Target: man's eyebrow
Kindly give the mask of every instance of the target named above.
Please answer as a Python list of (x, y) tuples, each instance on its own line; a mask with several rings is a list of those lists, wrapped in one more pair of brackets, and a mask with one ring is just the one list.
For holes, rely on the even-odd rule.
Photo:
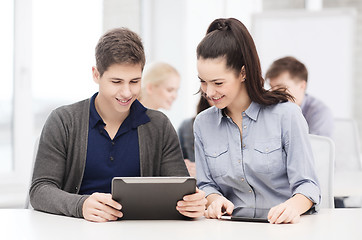
[[(114, 77), (109, 78), (113, 80), (124, 81), (124, 79), (115, 77)], [(131, 78), (131, 82), (133, 80), (140, 80), (141, 78), (142, 77), (137, 77), (132, 79)]]
[[(214, 82), (220, 80), (225, 80), (222, 78), (218, 78), (216, 79), (211, 80), (208, 82)], [(206, 81), (204, 80), (203, 80), (199, 75), (198, 78), (202, 81)]]

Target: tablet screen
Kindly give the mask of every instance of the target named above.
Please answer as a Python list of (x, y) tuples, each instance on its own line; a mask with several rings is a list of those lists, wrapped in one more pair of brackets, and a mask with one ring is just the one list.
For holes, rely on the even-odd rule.
[(136, 219), (140, 220), (151, 219), (188, 219), (188, 218), (180, 214), (176, 209), (177, 202), (187, 195), (195, 193), (196, 187), (196, 179), (191, 177), (118, 177), (113, 179), (112, 184), (112, 198), (121, 204), (123, 216), (121, 219)]
[(267, 217), (268, 215), (269, 209), (256, 208), (252, 208), (238, 207), (240, 208), (235, 208), (231, 216), (227, 216), (225, 215), (221, 217), (221, 219), (228, 220), (238, 221), (257, 222), (262, 222), (267, 223), (269, 222)]

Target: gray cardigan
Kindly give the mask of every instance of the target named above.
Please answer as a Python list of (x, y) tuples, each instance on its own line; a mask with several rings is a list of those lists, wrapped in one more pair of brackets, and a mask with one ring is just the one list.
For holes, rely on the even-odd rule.
[[(89, 118), (90, 98), (73, 104), (61, 107), (53, 111), (48, 118), (43, 128), (39, 142), (39, 146), (34, 167), (32, 183), (30, 189), (30, 201), (34, 209), (51, 213), (77, 217), (83, 217), (82, 208), (84, 202), (88, 196), (78, 194), (81, 184), (85, 167), (87, 150)], [(146, 112), (151, 121), (138, 127), (138, 131), (140, 158), (140, 170), (141, 176), (188, 176), (188, 172), (184, 163), (177, 135), (172, 125), (166, 116), (162, 113), (158, 111), (148, 109)]]

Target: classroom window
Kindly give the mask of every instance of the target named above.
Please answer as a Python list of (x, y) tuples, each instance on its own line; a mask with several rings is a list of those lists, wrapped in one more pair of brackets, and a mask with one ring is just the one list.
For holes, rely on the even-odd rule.
[(50, 1), (46, 0), (33, 0), (33, 70), (32, 81), (33, 103), (35, 128), (34, 133), (35, 137), (39, 136), (45, 121), (51, 111), (59, 106), (81, 100), (90, 97), (97, 90), (97, 86), (92, 79), (91, 69), (95, 62), (94, 52), (95, 46), (102, 32), (102, 19), (103, 1), (99, 0), (54, 0)]
[(2, 34), (1, 33), (0, 56), (0, 66), (2, 66), (0, 105), (0, 173), (6, 173), (13, 170), (12, 143), (13, 134), (12, 127), (12, 114), (13, 92), (13, 49), (14, 41), (13, 43), (14, 31), (14, 1), (0, 1), (0, 27)]

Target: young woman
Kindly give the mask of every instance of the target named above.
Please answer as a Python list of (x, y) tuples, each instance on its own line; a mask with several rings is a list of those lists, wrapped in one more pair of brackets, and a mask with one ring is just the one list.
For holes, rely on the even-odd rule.
[(161, 109), (170, 110), (173, 103), (177, 96), (177, 94), (180, 84), (180, 76), (177, 70), (172, 66), (166, 63), (161, 62), (157, 62), (148, 66), (143, 76), (142, 81), (143, 81), (142, 86), (141, 94), (139, 100), (145, 107), (156, 110)]
[(194, 124), (196, 164), (198, 184), (199, 188), (206, 192), (208, 202), (205, 214), (207, 218), (219, 218), (223, 213), (231, 214), (237, 208), (240, 214), (250, 217), (260, 217), (267, 209), (267, 216), (270, 223), (294, 223), (299, 221), (300, 215), (306, 212), (320, 202), (320, 189), (314, 169), (314, 162), (308, 136), (308, 127), (299, 107), (294, 103), (287, 101), (292, 98), (284, 89), (272, 91), (265, 90), (258, 56), (253, 40), (245, 26), (236, 19), (217, 19), (210, 24), (206, 35), (197, 47), (197, 60), (198, 76), (201, 82), (201, 90), (206, 96), (213, 101), (214, 106), (204, 111), (197, 116)]

